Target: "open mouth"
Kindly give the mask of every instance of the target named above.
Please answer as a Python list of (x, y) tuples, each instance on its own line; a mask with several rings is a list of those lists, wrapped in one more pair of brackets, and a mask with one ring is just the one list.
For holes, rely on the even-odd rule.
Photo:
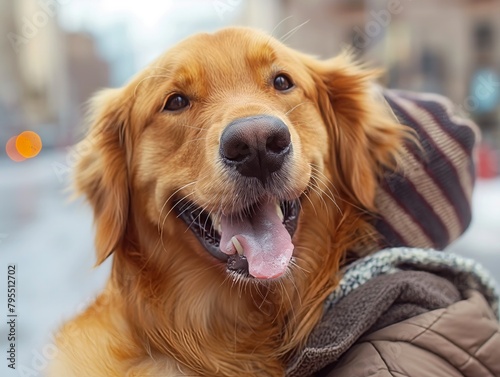
[(300, 208), (300, 198), (292, 201), (265, 201), (257, 203), (238, 213), (228, 215), (208, 213), (192, 203), (178, 202), (174, 204), (180, 218), (184, 220), (188, 227), (195, 234), (199, 241), (210, 254), (219, 260), (227, 263), (228, 270), (240, 273), (245, 276), (263, 279), (277, 278), (285, 273), (293, 253), (293, 246), (291, 239), (297, 227)]

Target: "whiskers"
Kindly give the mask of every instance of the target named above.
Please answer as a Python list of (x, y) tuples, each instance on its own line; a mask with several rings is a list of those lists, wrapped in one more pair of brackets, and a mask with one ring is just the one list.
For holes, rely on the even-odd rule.
[[(343, 216), (343, 212), (337, 201), (340, 196), (335, 186), (328, 177), (327, 178), (320, 169), (313, 164), (309, 164), (311, 169), (311, 175), (307, 189), (302, 194), (305, 199), (310, 203), (315, 216), (319, 216), (320, 211), (326, 211), (326, 217), (328, 222), (331, 218), (329, 210), (332, 206), (327, 203), (332, 203), (334, 208)], [(312, 195), (315, 195), (319, 200), (321, 204), (318, 209), (318, 207), (313, 199)], [(332, 188), (336, 193), (335, 195), (332, 191)], [(301, 211), (302, 209), (302, 203), (301, 205)]]
[(291, 37), (301, 28), (309, 22), (311, 20), (306, 20), (306, 21), (296, 26), (279, 38), (282, 43), (284, 43)]
[(343, 215), (343, 212), (336, 200), (336, 196), (329, 187), (336, 191), (337, 197), (340, 197), (339, 193), (333, 182), (317, 167), (313, 164), (310, 164), (311, 170), (311, 177), (310, 186), (312, 190), (316, 192), (321, 199), (324, 205), (328, 210), (328, 206), (325, 200), (325, 198), (329, 200), (337, 209), (340, 214)]
[[(184, 207), (188, 203), (187, 198), (195, 193), (193, 191), (185, 195), (173, 204), (170, 209), (167, 213), (162, 219), (163, 212), (167, 205), (175, 195), (179, 193), (180, 191), (197, 183), (197, 181), (193, 181), (182, 186), (173, 192), (164, 202), (159, 213), (157, 231), (158, 229), (159, 239), (157, 245), (161, 245), (164, 251), (166, 251), (163, 239), (164, 226), (166, 221), (168, 217), (177, 206), (184, 202)], [(188, 204), (188, 207), (192, 205), (193, 204)], [(184, 211), (187, 209), (183, 209)]]
[(267, 42), (267, 44), (271, 44), (273, 38), (280, 40), (283, 44), (299, 30), (311, 20), (306, 20), (306, 21), (294, 27), (280, 37), (277, 32), (283, 24), (292, 18), (293, 18), (293, 14), (284, 18), (279, 22), (278, 22), (269, 35)]
[(197, 181), (193, 181), (183, 186), (182, 186), (176, 190), (165, 200), (163, 205), (160, 211), (158, 221), (158, 231), (160, 234), (160, 230), (163, 229), (164, 224), (169, 214), (173, 211), (176, 206), (186, 199), (186, 198), (194, 193), (194, 191), (186, 195), (185, 195), (178, 201), (174, 204), (162, 220), (161, 218), (163, 211), (172, 198), (178, 193), (182, 190), (197, 183)]
[(264, 316), (274, 323), (285, 316), (290, 319), (295, 317), (295, 306), (301, 307), (300, 293), (299, 289), (294, 281), (295, 277), (294, 271), (298, 271), (298, 273), (306, 273), (306, 270), (298, 265), (292, 257), (289, 266), (284, 275), (276, 279), (267, 280), (250, 277), (234, 271), (226, 271), (226, 275), (220, 286), (230, 284), (230, 290), (236, 290), (239, 299), (246, 297), (251, 299), (256, 313)]
[(305, 104), (312, 103), (309, 101), (303, 101), (305, 102), (300, 102), (300, 103), (294, 106), (285, 113), (286, 117), (287, 116), (291, 113), (296, 109), (301, 106)]
[[(287, 271), (287, 277), (291, 278), (293, 276), (297, 274), (301, 274), (305, 276), (306, 275), (311, 273), (312, 272), (303, 267), (298, 263), (298, 259), (299, 261), (301, 259), (295, 255), (290, 261), (289, 269)], [(311, 251), (313, 250), (305, 247), (299, 246), (294, 247), (298, 250), (301, 249), (307, 249)], [(298, 271), (294, 275), (293, 271)]]

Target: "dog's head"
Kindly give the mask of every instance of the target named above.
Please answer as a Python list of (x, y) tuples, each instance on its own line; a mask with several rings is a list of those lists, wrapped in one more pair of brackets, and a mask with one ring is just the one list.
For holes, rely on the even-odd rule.
[[(377, 97), (372, 81), (377, 75), (354, 64), (345, 54), (327, 61), (319, 61), (290, 49), (268, 35), (245, 28), (230, 28), (211, 34), (200, 34), (187, 39), (168, 51), (123, 88), (105, 91), (94, 98), (92, 127), (87, 140), (93, 149), (82, 158), (77, 167), (77, 188), (87, 196), (94, 209), (97, 232), (96, 243), (99, 264), (130, 238), (131, 222), (140, 221), (158, 229), (157, 237), (184, 238), (191, 247), (168, 252), (191, 253), (193, 258), (208, 258), (234, 272), (260, 279), (277, 278), (286, 272), (294, 251), (294, 242), (300, 238), (301, 223), (318, 221), (310, 210), (306, 219), (301, 212), (310, 207), (310, 196), (319, 196), (339, 219), (345, 204), (362, 210), (373, 210), (377, 175), (381, 166), (393, 164), (406, 131), (394, 119), (381, 99)], [(170, 244), (162, 242), (167, 251)]]

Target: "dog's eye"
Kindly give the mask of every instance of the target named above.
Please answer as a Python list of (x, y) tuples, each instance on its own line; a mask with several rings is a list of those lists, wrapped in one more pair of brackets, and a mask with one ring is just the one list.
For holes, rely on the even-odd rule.
[(290, 78), (287, 75), (283, 74), (278, 74), (274, 79), (274, 80), (273, 84), (275, 89), (279, 91), (285, 91), (292, 88), (294, 85)]
[(184, 96), (180, 94), (172, 94), (167, 100), (163, 109), (165, 111), (177, 111), (187, 107), (190, 103), (187, 97)]

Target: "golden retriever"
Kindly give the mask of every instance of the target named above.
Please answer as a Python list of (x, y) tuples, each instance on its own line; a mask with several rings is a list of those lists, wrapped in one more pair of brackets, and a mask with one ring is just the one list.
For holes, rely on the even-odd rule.
[(85, 312), (65, 325), (57, 337), (60, 352), (51, 369), (51, 376), (284, 376), (287, 360), (302, 346), (322, 314), (323, 301), (336, 286), (346, 252), (376, 237), (370, 222), (378, 176), (383, 168), (395, 167), (408, 131), (400, 125), (372, 85), (378, 73), (353, 63), (346, 53), (324, 62), (293, 50), (266, 34), (247, 28), (228, 28), (212, 34), (198, 34), (174, 46), (123, 88), (107, 90), (93, 98), (91, 128), (87, 138), (93, 148), (80, 159), (76, 171), (76, 189), (87, 197), (95, 214), (97, 265), (113, 253), (112, 273), (105, 290)]

